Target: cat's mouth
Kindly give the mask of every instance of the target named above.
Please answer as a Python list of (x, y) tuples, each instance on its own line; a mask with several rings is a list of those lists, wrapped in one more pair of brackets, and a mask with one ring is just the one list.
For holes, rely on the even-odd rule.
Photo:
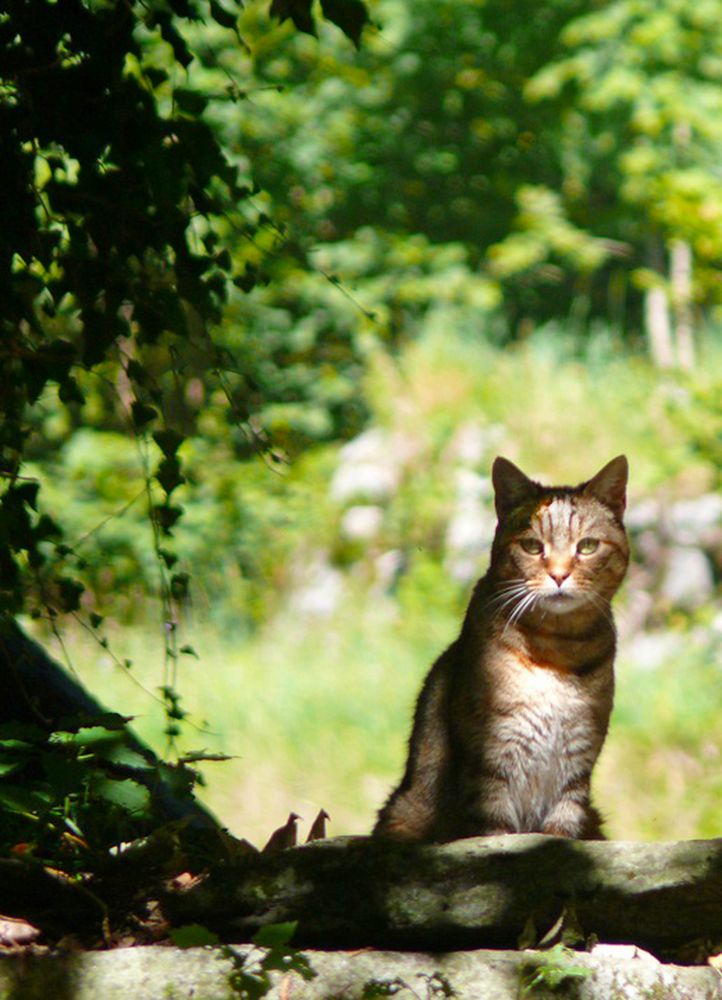
[(553, 606), (555, 610), (570, 609), (579, 602), (579, 594), (561, 589), (554, 591), (550, 591), (543, 594), (543, 600), (549, 605)]

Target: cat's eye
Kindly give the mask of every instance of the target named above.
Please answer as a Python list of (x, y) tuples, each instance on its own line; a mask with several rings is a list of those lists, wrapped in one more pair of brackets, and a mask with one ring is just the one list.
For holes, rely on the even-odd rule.
[(544, 549), (544, 545), (538, 538), (531, 537), (520, 538), (519, 543), (522, 549), (527, 553), (533, 555), (538, 555), (542, 553)]
[(581, 539), (577, 545), (577, 552), (582, 555), (592, 555), (598, 548), (600, 543), (598, 539), (589, 537)]

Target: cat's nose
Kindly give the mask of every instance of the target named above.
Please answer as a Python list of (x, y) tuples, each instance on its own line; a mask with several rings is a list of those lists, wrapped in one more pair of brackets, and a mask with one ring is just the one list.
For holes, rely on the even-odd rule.
[(558, 587), (561, 587), (565, 580), (569, 577), (570, 573), (569, 570), (555, 567), (547, 570), (548, 575), (555, 581)]

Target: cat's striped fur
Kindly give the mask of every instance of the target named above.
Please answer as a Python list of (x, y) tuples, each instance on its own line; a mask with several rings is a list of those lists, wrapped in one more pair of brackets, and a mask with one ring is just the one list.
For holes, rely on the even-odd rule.
[(489, 570), (475, 588), (460, 635), (432, 667), (418, 700), (404, 777), (379, 814), (373, 834), (401, 840), (444, 841), (466, 836), (521, 832), (536, 832), (588, 839), (602, 839), (600, 816), (589, 799), (590, 776), (606, 735), (613, 700), (615, 633), (609, 602), (623, 580), (628, 561), (628, 545), (623, 523), (628, 463), (622, 455), (606, 465), (593, 479), (576, 487), (544, 487), (532, 481), (506, 459), (498, 458), (492, 466), (498, 521)]

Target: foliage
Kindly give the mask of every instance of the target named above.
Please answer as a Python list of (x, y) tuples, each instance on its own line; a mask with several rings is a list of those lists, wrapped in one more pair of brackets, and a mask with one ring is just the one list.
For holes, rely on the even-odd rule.
[[(4, 186), (8, 209), (4, 358), (5, 534), (0, 539), (4, 607), (17, 611), (31, 586), (37, 615), (80, 610), (84, 582), (96, 593), (127, 587), (134, 574), (161, 589), (168, 621), (187, 592), (187, 568), (175, 543), (187, 505), (198, 512), (197, 465), (211, 458), (229, 472), (212, 492), (220, 499), (233, 491), (230, 470), (261, 448), (275, 467), (321, 441), (344, 440), (359, 431), (370, 412), (362, 387), (382, 343), (391, 348), (435, 331), (499, 341), (507, 335), (495, 316), (500, 304), (522, 333), (551, 312), (583, 319), (605, 309), (616, 322), (635, 298), (628, 275), (641, 282), (649, 238), (698, 240), (689, 224), (715, 227), (716, 188), (704, 173), (705, 200), (672, 210), (691, 183), (691, 162), (704, 171), (717, 161), (713, 82), (718, 61), (716, 34), (706, 30), (717, 0), (692, 14), (619, 0), (595, 14), (573, 0), (545, 5), (454, 4), (390, 0), (373, 9), (378, 22), (356, 54), (333, 26), (316, 21), (309, 3), (271, 5), (278, 22), (269, 22), (266, 4), (139, 6), (73, 3), (60, 18), (54, 3), (47, 18), (31, 17), (30, 5), (16, 0), (5, 20), (2, 107), (15, 185)], [(73, 499), (61, 519), (58, 497), (16, 478), (27, 455), (42, 469), (101, 465), (91, 487), (129, 506), (115, 541), (94, 527), (113, 513), (108, 502), (96, 520)], [(237, 529), (222, 533), (223, 544), (240, 552), (239, 597), (256, 600), (246, 553), (258, 511), (254, 501), (207, 504), (207, 523), (223, 524), (232, 507)], [(328, 2), (322, 14), (358, 43), (365, 15), (359, 5)], [(661, 187), (633, 184), (635, 164), (646, 149)], [(131, 471), (133, 447), (100, 433), (138, 439), (138, 474)], [(138, 530), (150, 514), (153, 543), (144, 551)], [(716, 250), (703, 240), (694, 252), (712, 264)], [(124, 476), (110, 472), (118, 453), (123, 455)], [(305, 33), (321, 32), (323, 49)], [(224, 324), (208, 336), (223, 308)]]
[(539, 988), (555, 991), (571, 980), (584, 980), (593, 975), (593, 970), (586, 966), (575, 963), (573, 951), (563, 945), (556, 945), (544, 954), (540, 961), (530, 964), (528, 968), (522, 972), (522, 996), (532, 995)]
[[(383, 517), (379, 538), (360, 547), (371, 557), (379, 548), (400, 549), (406, 560), (397, 596), (406, 609), (432, 601), (444, 606), (454, 591), (440, 566), (448, 519), (455, 502), (456, 474), (449, 459), (464, 428), (473, 425), (487, 444), (476, 470), (482, 472), (497, 450), (511, 450), (522, 464), (532, 462), (548, 475), (568, 476), (572, 461), (584, 475), (583, 451), (590, 447), (600, 458), (625, 448), (634, 464), (635, 488), (645, 490), (682, 475), (715, 476), (715, 352), (710, 345), (707, 368), (686, 384), (661, 382), (656, 372), (639, 357), (618, 354), (620, 341), (599, 329), (591, 346), (548, 326), (518, 351), (497, 350), (435, 323), (402, 353), (372, 352), (363, 386), (366, 409), (403, 446), (395, 465), (403, 486)], [(180, 448), (186, 481), (173, 493), (186, 512), (174, 529), (173, 549), (182, 567), (203, 567), (194, 582), (195, 615), (244, 630), (263, 624), (284, 605), (286, 595), (300, 584), (299, 570), (308, 552), (329, 552), (334, 566), (352, 568), (359, 556), (339, 528), (345, 510), (330, 495), (328, 484), (337, 463), (337, 445), (311, 448), (276, 474), (258, 460), (239, 462), (207, 410), (208, 434), (187, 439)], [(82, 606), (123, 620), (148, 621), (155, 615), (156, 561), (147, 539), (144, 473), (137, 446), (117, 433), (85, 428), (57, 443), (52, 455), (26, 465), (27, 472), (45, 480), (44, 494), (49, 507), (62, 509), (67, 543), (82, 566), (67, 555), (67, 574), (87, 587)], [(563, 427), (564, 448), (560, 450), (559, 410), (547, 402), (549, 386), (578, 413), (574, 422)], [(408, 464), (403, 453), (410, 448), (416, 455)]]
[[(227, 442), (209, 435), (206, 439), (192, 438), (181, 446), (185, 481), (176, 494), (185, 514), (173, 531), (173, 551), (179, 566), (193, 568), (192, 605), (186, 602), (182, 620), (191, 614), (235, 627), (239, 634), (269, 618), (293, 578), (293, 553), (305, 531), (311, 531), (316, 541), (333, 535), (336, 514), (324, 490), (333, 457), (332, 453), (307, 454), (279, 475), (259, 460), (237, 463)], [(78, 430), (43, 461), (26, 463), (26, 473), (44, 479), (44, 502), (53, 509), (60, 509), (69, 553), (58, 566), (70, 565), (72, 577), (85, 587), (78, 614), (100, 639), (107, 633), (98, 616), (110, 616), (115, 622), (150, 623), (158, 616), (157, 589), (158, 570), (147, 527), (147, 495), (143, 466), (136, 444), (119, 433), (86, 429)]]
[(1, 850), (28, 859), (49, 862), (66, 870), (86, 871), (105, 850), (148, 831), (157, 818), (152, 790), (161, 781), (171, 781), (179, 795), (190, 792), (195, 776), (189, 768), (167, 766), (140, 753), (127, 738), (126, 719), (110, 713), (80, 724), (75, 720), (68, 720), (64, 727), (49, 733), (32, 724), (7, 723), (0, 726), (0, 805), (3, 815)]
[(603, 226), (605, 234), (630, 245), (634, 281), (643, 285), (646, 279), (642, 269), (659, 270), (656, 258), (674, 239), (689, 242), (697, 262), (696, 285), (698, 300), (718, 299), (719, 224), (722, 191), (716, 169), (722, 137), (719, 124), (722, 107), (722, 45), (715, 26), (721, 10), (715, 1), (692, 9), (673, 0), (657, 4), (643, 0), (615, 0), (568, 23), (562, 35), (565, 57), (552, 60), (528, 82), (526, 97), (537, 107), (552, 100), (562, 115), (561, 143), (563, 170), (561, 186), (569, 215), (584, 226)]
[(252, 67), (259, 90), (258, 106), (223, 124), (232, 142), (254, 152), (260, 167), (259, 182), (273, 199), (274, 210), (300, 248), (322, 243), (350, 241), (354, 249), (357, 234), (371, 227), (383, 241), (413, 239), (420, 263), (419, 236), (431, 244), (463, 244), (469, 257), (469, 284), (479, 280), (474, 273), (487, 247), (504, 237), (515, 215), (515, 190), (520, 185), (555, 174), (554, 112), (528, 107), (523, 98), (523, 83), (558, 49), (557, 34), (580, 5), (564, 3), (553, 6), (478, 4), (389, 2), (379, 6), (382, 33), (372, 35), (352, 65), (339, 49), (320, 67), (303, 39), (278, 39), (278, 44), (257, 47)]
[[(721, 17), (718, 0), (692, 12), (673, 0), (661, 5), (633, 0), (604, 3), (597, 11), (570, 0), (546, 4), (456, 3), (386, 1), (377, 5), (380, 32), (370, 32), (357, 59), (331, 44), (322, 63), (303, 38), (279, 35), (253, 48), (244, 64), (254, 80), (258, 95), (235, 116), (217, 114), (230, 144), (256, 154), (259, 180), (288, 239), (303, 259), (319, 243), (350, 243), (369, 226), (383, 239), (425, 237), (432, 245), (463, 244), (471, 262), (502, 295), (504, 313), (512, 327), (570, 314), (582, 326), (600, 315), (628, 331), (639, 330), (641, 295), (653, 282), (666, 287), (667, 252), (676, 240), (690, 244), (695, 258), (695, 298), (701, 305), (717, 300), (718, 222), (722, 198), (715, 166), (719, 159), (720, 42), (712, 26)], [(251, 4), (242, 25), (252, 38), (257, 16)]]
[(400, 977), (395, 977), (391, 979), (371, 979), (366, 982), (361, 996), (363, 1000), (375, 1000), (382, 997), (392, 997), (405, 990), (418, 1000), (432, 1000), (443, 997), (449, 998), (457, 995), (447, 978), (438, 971), (430, 974), (418, 973), (417, 978), (423, 979), (423, 986), (419, 987), (423, 992), (413, 988), (407, 981)]
[[(47, 562), (47, 541), (59, 541), (60, 529), (52, 519), (33, 517), (38, 488), (16, 481), (28, 436), (26, 408), (37, 404), (48, 382), (57, 383), (60, 400), (73, 408), (85, 400), (75, 369), (97, 367), (121, 338), (128, 426), (138, 431), (156, 419), (158, 399), (133, 348), (159, 343), (167, 329), (188, 336), (190, 322), (203, 323), (219, 318), (230, 263), (213, 249), (215, 236), (206, 219), (221, 209), (224, 198), (246, 195), (208, 126), (189, 110), (182, 88), (165, 111), (161, 103), (172, 73), (148, 64), (143, 55), (141, 33), (158, 36), (172, 47), (175, 67), (187, 66), (193, 58), (168, 7), (158, 5), (141, 11), (122, 4), (46, 4), (40, 17), (36, 5), (17, 0), (4, 15), (0, 40), (3, 54), (2, 129), (7, 138), (8, 183), (3, 185), (5, 232), (0, 270), (3, 292), (1, 375), (3, 404), (2, 472), (9, 479), (3, 499), (3, 609), (17, 611), (23, 604), (22, 562), (26, 558), (36, 573)], [(165, 503), (158, 504), (155, 515), (160, 530), (171, 528), (173, 477), (166, 477)], [(77, 598), (62, 598), (48, 603), (69, 611), (77, 608)], [(198, 6), (185, 7), (190, 20), (201, 17)]]
[[(229, 985), (233, 993), (247, 1000), (262, 1000), (273, 987), (271, 972), (294, 972), (305, 981), (309, 981), (317, 975), (305, 956), (290, 944), (297, 927), (297, 922), (265, 925), (253, 938), (254, 950), (244, 955), (240, 954), (232, 947), (225, 945), (218, 949), (219, 956), (229, 961), (232, 967), (229, 977)], [(199, 925), (188, 925), (170, 930), (170, 938), (177, 947), (185, 948), (220, 944), (219, 939), (214, 933)]]
[(712, 471), (718, 485), (722, 476), (722, 382), (713, 369), (706, 376), (681, 387), (676, 397), (671, 400), (669, 407), (672, 419), (677, 423), (688, 441), (691, 455), (704, 461)]
[(297, 926), (296, 922), (266, 925), (253, 937), (253, 943), (263, 952), (259, 958), (251, 954), (241, 961), (231, 948), (224, 948), (222, 953), (233, 960), (235, 968), (230, 977), (231, 988), (246, 1000), (259, 1000), (268, 993), (272, 985), (270, 972), (295, 972), (306, 981), (313, 979), (316, 974), (305, 957), (296, 949), (291, 947), (290, 943)]
[[(214, 57), (189, 39), (193, 28), (209, 20), (238, 47), (238, 5), (226, 6), (216, 0), (142, 4), (90, 2), (44, 3), (42, 16), (30, 0), (11, 0), (0, 19), (0, 128), (6, 139), (2, 190), (3, 246), (0, 254), (2, 434), (0, 441), (0, 473), (6, 478), (0, 513), (1, 609), (17, 612), (23, 605), (29, 580), (36, 578), (35, 607), (51, 613), (77, 610), (80, 588), (74, 583), (61, 587), (42, 576), (54, 544), (62, 558), (69, 555), (57, 519), (37, 512), (38, 485), (18, 478), (29, 440), (28, 411), (41, 405), (53, 383), (76, 425), (83, 420), (88, 380), (80, 372), (94, 372), (102, 387), (95, 400), (126, 432), (142, 436), (154, 427), (154, 445), (146, 444), (148, 504), (155, 531), (155, 549), (168, 599), (183, 590), (181, 574), (173, 574), (174, 559), (162, 544), (183, 512), (171, 496), (184, 480), (178, 453), (190, 415), (173, 399), (183, 384), (192, 384), (192, 366), (205, 373), (229, 367), (209, 337), (209, 326), (218, 321), (234, 281), (247, 292), (256, 282), (240, 253), (232, 260), (218, 223), (250, 198), (251, 191), (203, 115), (209, 96), (194, 80), (194, 64)], [(327, 0), (323, 13), (358, 41), (366, 15), (362, 4)], [(275, 2), (271, 13), (298, 21), (303, 3), (292, 8)], [(243, 396), (230, 375), (230, 398), (237, 411)], [(243, 221), (243, 235), (251, 240), (259, 224)], [(313, 30), (309, 4), (302, 30)]]
[[(0, 614), (28, 611), (55, 626), (58, 615), (83, 612), (84, 573), (103, 564), (106, 591), (117, 585), (123, 543), (88, 560), (80, 551), (99, 527), (80, 511), (74, 548), (59, 517), (41, 510), (40, 483), (23, 464), (64, 443), (75, 478), (105, 478), (106, 498), (127, 512), (142, 498), (151, 529), (151, 549), (161, 598), (166, 664), (161, 694), (166, 716), (165, 732), (172, 745), (185, 715), (175, 683), (179, 655), (196, 653), (177, 644), (177, 609), (187, 599), (189, 579), (169, 541), (183, 513), (175, 494), (187, 481), (179, 449), (195, 426), (198, 396), (212, 376), (227, 399), (227, 409), (254, 449), (279, 459), (247, 419), (245, 378), (211, 338), (232, 287), (246, 293), (256, 284), (252, 263), (223, 244), (224, 227), (236, 225), (251, 240), (262, 222), (237, 215), (251, 196), (253, 182), (242, 176), (204, 115), (209, 97), (193, 76), (197, 65), (214, 58), (192, 33), (209, 22), (240, 47), (236, 0), (154, 0), (150, 3), (95, 0), (8, 0), (0, 12), (0, 133), (3, 138), (3, 174), (0, 197), (3, 237), (0, 255)], [(135, 821), (149, 823), (155, 818), (150, 787), (157, 781), (194, 783), (191, 769), (150, 763), (128, 746), (111, 717), (93, 727), (68, 720), (66, 729), (48, 734), (27, 728), (4, 739), (0, 807), (13, 839), (57, 860), (68, 842), (92, 853), (133, 832)], [(358, 44), (367, 13), (359, 0), (324, 0), (322, 13)], [(310, 3), (290, 6), (274, 0), (270, 15), (291, 18), (305, 31), (315, 31)], [(89, 628), (97, 630), (104, 619), (95, 609), (89, 613)], [(139, 459), (134, 476), (127, 455), (134, 447)], [(126, 583), (139, 566), (125, 565)], [(61, 490), (53, 509), (64, 507)]]

